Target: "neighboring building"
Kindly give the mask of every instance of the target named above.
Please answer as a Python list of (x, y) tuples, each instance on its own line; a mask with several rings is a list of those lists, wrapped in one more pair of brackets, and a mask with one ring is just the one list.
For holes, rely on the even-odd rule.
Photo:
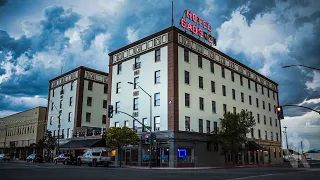
[[(47, 115), (48, 122), (47, 129), (52, 132), (53, 136), (58, 137), (59, 134), (59, 145), (64, 144), (74, 137), (93, 135), (101, 135), (102, 131), (105, 127), (106, 121), (107, 95), (108, 83), (107, 85), (108, 73), (80, 66), (49, 81), (48, 106), (48, 117)], [(60, 119), (60, 132), (59, 129), (59, 113), (61, 114)]]
[[(226, 164), (225, 159), (218, 151), (218, 146), (210, 144), (208, 138), (213, 131), (218, 128), (221, 116), (227, 111), (239, 112), (243, 109), (251, 110), (257, 122), (253, 132), (248, 134), (249, 142), (247, 146), (248, 152), (243, 155), (244, 162), (248, 164), (258, 163), (282, 163), (281, 136), (281, 127), (274, 108), (278, 105), (278, 94), (277, 83), (260, 74), (252, 69), (185, 32), (175, 27), (170, 27), (112, 52), (109, 55), (109, 82), (108, 101), (116, 109), (131, 114), (145, 125), (150, 126), (150, 108), (149, 97), (137, 86), (126, 82), (130, 82), (140, 85), (152, 98), (152, 122), (151, 126), (157, 137), (158, 143), (158, 153), (154, 153), (152, 159), (157, 166), (179, 167), (184, 166), (212, 166)], [(120, 126), (127, 126), (135, 129), (143, 136), (141, 125), (122, 113), (115, 113), (113, 119), (107, 119), (107, 127)], [(148, 165), (148, 145), (141, 144), (138, 149), (132, 150), (136, 156), (127, 157), (127, 152), (125, 159), (132, 159), (128, 164)]]
[(30, 154), (34, 153), (38, 153), (42, 154), (42, 149), (37, 147), (39, 140), (43, 140), (46, 124), (46, 115), (47, 107), (37, 107), (32, 109), (31, 109), (11, 115), (6, 117), (0, 118), (0, 152), (12, 155), (13, 153), (15, 158), (24, 160)]

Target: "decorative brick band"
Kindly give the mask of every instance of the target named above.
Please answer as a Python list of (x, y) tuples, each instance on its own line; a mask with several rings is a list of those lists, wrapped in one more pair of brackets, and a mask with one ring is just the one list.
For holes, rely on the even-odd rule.
[(146, 41), (128, 49), (122, 51), (118, 53), (113, 56), (113, 64), (119, 62), (124, 61), (124, 60), (134, 56), (138, 55), (162, 45), (166, 43), (168, 43), (168, 33), (166, 33), (159, 36)]

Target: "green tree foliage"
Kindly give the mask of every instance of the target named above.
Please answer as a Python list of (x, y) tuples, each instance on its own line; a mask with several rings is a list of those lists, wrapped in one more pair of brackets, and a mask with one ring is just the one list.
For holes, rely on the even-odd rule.
[(51, 157), (51, 151), (55, 149), (56, 145), (56, 140), (52, 135), (51, 131), (46, 130), (45, 135), (43, 140), (39, 141), (38, 145), (39, 145), (45, 148), (46, 149), (45, 154), (46, 160), (48, 161)]
[(246, 134), (250, 133), (250, 129), (256, 125), (254, 117), (251, 115), (252, 113), (246, 110), (245, 112), (244, 110), (237, 114), (228, 112), (222, 117), (224, 118), (220, 118), (220, 129), (218, 133), (213, 135), (213, 142), (219, 144), (221, 148), (221, 152), (224, 156), (225, 155), (231, 154), (233, 163), (237, 163), (238, 155), (243, 149), (243, 144), (247, 143), (247, 139)]
[(127, 127), (112, 127), (107, 131), (106, 142), (107, 146), (112, 147), (110, 148), (118, 149), (120, 156), (120, 166), (121, 164), (121, 148), (125, 146), (132, 145), (137, 145), (137, 144), (140, 140), (136, 132), (133, 131)]

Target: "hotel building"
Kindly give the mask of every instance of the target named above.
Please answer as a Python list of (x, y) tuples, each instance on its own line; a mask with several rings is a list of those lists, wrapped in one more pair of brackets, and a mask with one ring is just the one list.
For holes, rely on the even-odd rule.
[[(281, 128), (275, 109), (278, 104), (278, 84), (222, 52), (212, 47), (191, 35), (175, 27), (170, 27), (112, 52), (109, 55), (108, 104), (113, 105), (116, 112), (112, 119), (107, 119), (106, 128), (117, 126), (118, 127), (126, 126), (135, 129), (143, 140), (145, 133), (141, 125), (130, 117), (118, 111), (119, 110), (130, 114), (144, 124), (152, 127), (152, 131), (157, 137), (158, 145), (151, 158), (155, 166), (181, 167), (190, 166), (217, 166), (226, 164), (231, 158), (220, 155), (219, 146), (210, 143), (210, 134), (215, 132), (219, 127), (220, 120), (226, 112), (239, 112), (243, 109), (251, 111), (256, 120), (256, 125), (247, 136), (249, 141), (246, 146), (248, 150), (242, 157), (243, 164), (253, 164), (282, 163)], [(125, 150), (125, 164), (147, 166), (149, 159), (149, 146), (141, 143), (137, 149), (132, 148)], [(152, 116), (150, 125), (150, 98), (145, 92), (151, 95)]]
[[(47, 120), (48, 118), (47, 130), (51, 131), (56, 138), (59, 137), (59, 144), (61, 145), (70, 141), (72, 137), (99, 135), (103, 132), (106, 125), (107, 92), (108, 86), (107, 82), (108, 78), (108, 73), (99, 71), (81, 66), (52, 79), (49, 82), (48, 103), (48, 107)], [(59, 113), (60, 115), (60, 124), (59, 121)]]

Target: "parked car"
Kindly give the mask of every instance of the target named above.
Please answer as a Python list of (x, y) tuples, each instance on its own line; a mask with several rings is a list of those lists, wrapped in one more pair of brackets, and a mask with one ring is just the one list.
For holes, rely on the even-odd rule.
[(42, 163), (44, 160), (42, 155), (35, 154), (31, 154), (27, 157), (26, 162), (38, 162)]
[(33, 162), (34, 159), (36, 154), (31, 154), (26, 158), (26, 162)]
[(108, 167), (111, 161), (111, 157), (108, 156), (108, 152), (104, 149), (88, 149), (83, 155), (79, 156), (78, 155), (77, 161), (77, 165), (81, 166), (83, 164), (88, 164), (89, 166), (93, 166), (95, 167), (99, 165), (104, 165), (102, 166)]
[(0, 154), (0, 160), (5, 161), (10, 161), (11, 159), (9, 154)]
[(76, 164), (77, 158), (73, 156), (70, 154), (60, 154), (60, 155), (54, 158), (54, 162), (55, 164), (60, 163), (62, 163), (66, 165), (71, 164)]

